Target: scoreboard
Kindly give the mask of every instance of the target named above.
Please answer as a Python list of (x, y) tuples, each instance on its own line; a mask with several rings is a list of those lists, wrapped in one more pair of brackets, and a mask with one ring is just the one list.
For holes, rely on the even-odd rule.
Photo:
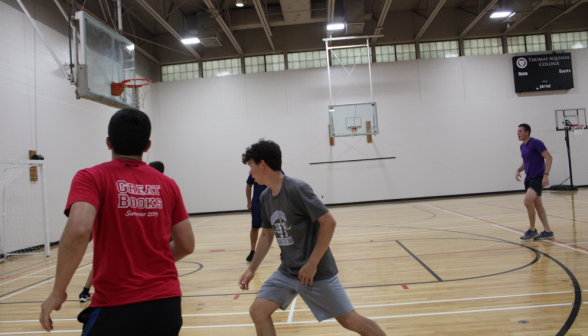
[(571, 89), (574, 87), (573, 80), (571, 53), (553, 53), (552, 54), (525, 56), (516, 56), (512, 58), (515, 87), (516, 93), (525, 92), (531, 92), (551, 90), (556, 90)]

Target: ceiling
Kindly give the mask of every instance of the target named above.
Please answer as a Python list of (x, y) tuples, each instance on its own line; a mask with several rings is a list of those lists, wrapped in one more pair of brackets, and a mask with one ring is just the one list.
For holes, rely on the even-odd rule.
[[(569, 31), (588, 30), (588, 0), (243, 0), (244, 7), (236, 7), (237, 0), (122, 0), (123, 34), (138, 46), (137, 50), (155, 62), (165, 64), (188, 62), (193, 61), (300, 51), (317, 50), (324, 48), (323, 38), (327, 37), (326, 26), (328, 22), (348, 22), (348, 29), (355, 28), (356, 32), (347, 32), (347, 35), (371, 35), (378, 34), (384, 36), (371, 41), (377, 45), (486, 37), (492, 37)], [(84, 9), (100, 20), (114, 26), (116, 0), (69, 0), (78, 2), (78, 9), (84, 4)], [(517, 14), (509, 20), (489, 18), (490, 13), (501, 7), (514, 7)], [(187, 36), (208, 37), (206, 44), (184, 45), (178, 40)], [(332, 36), (345, 36), (347, 31), (340, 31)], [(212, 47), (215, 37), (222, 46)]]

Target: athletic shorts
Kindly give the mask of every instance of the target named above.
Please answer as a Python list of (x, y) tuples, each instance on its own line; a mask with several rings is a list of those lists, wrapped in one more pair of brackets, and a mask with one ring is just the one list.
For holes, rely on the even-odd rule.
[(252, 215), (252, 228), (254, 229), (258, 229), (262, 227), (262, 223), (261, 206), (259, 202), (252, 202), (251, 217)]
[(116, 336), (145, 336), (149, 335), (156, 336), (174, 336), (178, 335), (183, 323), (181, 312), (181, 296), (163, 299), (143, 302), (126, 305), (107, 307), (90, 307), (83, 310), (78, 316), (78, 321), (84, 324), (82, 336), (95, 336), (99, 335)]
[(537, 194), (537, 196), (541, 196), (543, 188), (542, 183), (544, 175), (538, 175), (525, 180), (524, 183), (525, 187), (525, 191), (527, 191), (529, 187), (533, 189)]
[(297, 295), (301, 296), (319, 322), (332, 318), (337, 318), (352, 312), (354, 309), (337, 275), (325, 280), (314, 281), (313, 286), (302, 286), (300, 280), (285, 275), (277, 270), (262, 286), (257, 295), (257, 297), (273, 301), (279, 304), (281, 309), (285, 310), (291, 303)]

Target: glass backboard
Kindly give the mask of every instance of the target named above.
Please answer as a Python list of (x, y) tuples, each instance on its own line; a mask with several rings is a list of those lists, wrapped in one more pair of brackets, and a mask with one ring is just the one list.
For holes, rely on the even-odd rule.
[(76, 17), (78, 30), (77, 75), (77, 81), (78, 95), (82, 98), (93, 100), (117, 108), (134, 107), (131, 99), (125, 93), (119, 96), (111, 95), (111, 83), (135, 78), (135, 57), (134, 44), (99, 22), (84, 12), (77, 12)]
[[(375, 135), (379, 133), (377, 117), (377, 106), (375, 102), (371, 102), (367, 103), (332, 105), (329, 106), (329, 117), (331, 137), (338, 137), (358, 135)], [(352, 131), (355, 128), (356, 132)]]
[(565, 109), (555, 110), (555, 114), (556, 128), (557, 131), (563, 131), (567, 129), (569, 130), (571, 126), (580, 125), (584, 125), (584, 129), (588, 129), (586, 121), (586, 111), (583, 107), (579, 109)]

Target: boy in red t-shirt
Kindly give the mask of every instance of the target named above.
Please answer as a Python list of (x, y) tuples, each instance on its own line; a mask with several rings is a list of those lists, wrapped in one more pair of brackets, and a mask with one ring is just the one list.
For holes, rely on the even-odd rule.
[[(90, 306), (77, 317), (84, 325), (83, 335), (177, 335), (182, 325), (181, 308), (181, 293), (175, 262), (192, 253), (194, 248), (194, 238), (190, 222), (178, 187), (174, 181), (142, 162), (142, 154), (150, 148), (151, 124), (146, 114), (136, 109), (123, 109), (113, 114), (108, 127), (107, 147), (112, 151), (112, 161), (79, 171), (73, 180), (65, 211), (68, 220), (60, 241), (55, 283), (52, 293), (42, 305), (40, 319), (43, 328), (48, 331), (53, 329), (50, 313), (54, 310), (59, 310), (67, 297), (66, 289), (83, 257), (91, 234), (94, 238), (93, 281), (95, 289)], [(175, 239), (169, 244), (170, 236)]]

